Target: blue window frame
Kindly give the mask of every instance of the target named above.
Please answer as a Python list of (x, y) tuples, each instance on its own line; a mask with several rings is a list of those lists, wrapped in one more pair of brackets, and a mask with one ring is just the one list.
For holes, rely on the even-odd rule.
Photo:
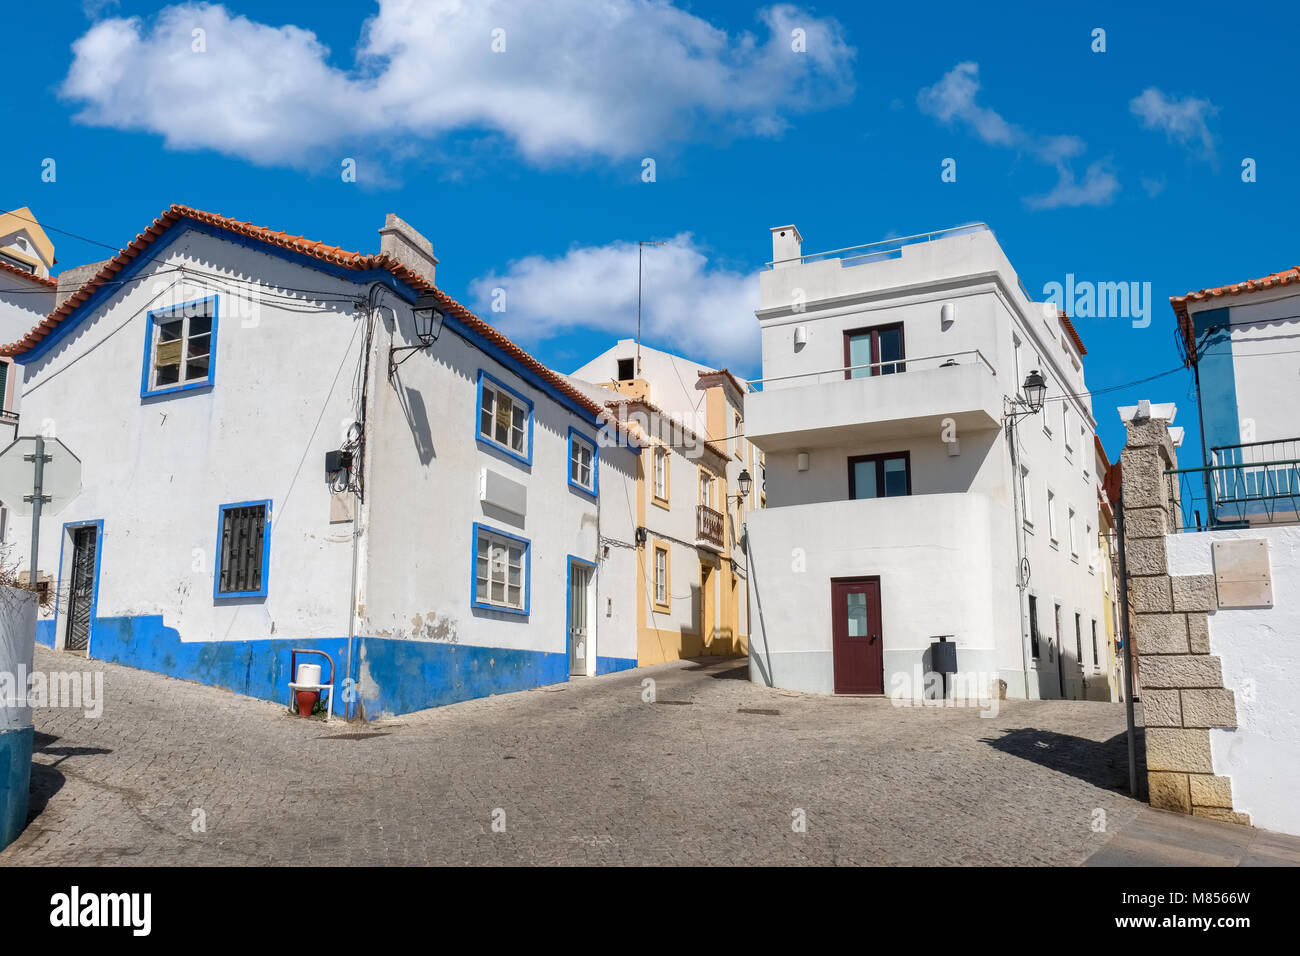
[(218, 329), (218, 297), (214, 295), (147, 313), (140, 393), (143, 398), (211, 387), (215, 381), (215, 364)]
[(568, 484), (579, 491), (594, 498), (598, 496), (599, 460), (599, 451), (597, 443), (571, 426), (569, 430), (568, 455)]
[(478, 373), (476, 415), (476, 435), (478, 442), (514, 458), (527, 465), (531, 465), (533, 434), (533, 402), (529, 400), (481, 368)]
[(214, 600), (265, 597), (268, 592), (270, 547), (272, 524), (272, 500), (267, 499), (220, 505), (214, 574)]
[(524, 616), (529, 615), (531, 594), (531, 544), (530, 540), (475, 522), (473, 526), (471, 553), (471, 607)]

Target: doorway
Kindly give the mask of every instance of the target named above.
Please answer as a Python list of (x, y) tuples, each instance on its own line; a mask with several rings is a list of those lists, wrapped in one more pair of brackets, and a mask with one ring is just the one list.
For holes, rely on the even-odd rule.
[(585, 676), (589, 674), (588, 663), (591, 658), (590, 622), (591, 618), (591, 593), (594, 574), (594, 565), (576, 558), (570, 558), (568, 573), (569, 580), (567, 617), (568, 625), (569, 676)]
[(63, 649), (74, 652), (88, 652), (91, 625), (96, 599), (98, 541), (99, 529), (97, 525), (82, 525), (68, 528), (72, 547), (68, 599), (68, 607)]
[(879, 577), (847, 579), (836, 579), (831, 581), (834, 692), (838, 694), (883, 694), (883, 651)]

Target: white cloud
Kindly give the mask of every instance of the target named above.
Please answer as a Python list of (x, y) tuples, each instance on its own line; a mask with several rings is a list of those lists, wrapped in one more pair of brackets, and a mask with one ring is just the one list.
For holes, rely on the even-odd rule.
[[(470, 295), (477, 312), (521, 344), (532, 347), (547, 339), (587, 330), (623, 337), (635, 336), (637, 317), (637, 243), (617, 242), (601, 246), (575, 247), (557, 257), (529, 256), (511, 263), (503, 272), (486, 275), (470, 283)], [(733, 271), (713, 265), (690, 233), (680, 233), (665, 245), (644, 248), (642, 312), (642, 341), (702, 362), (743, 368), (756, 366), (760, 352), (758, 325), (754, 313), (759, 304), (758, 274)], [(492, 312), (493, 290), (505, 289), (505, 312)]]
[(1170, 97), (1156, 87), (1149, 87), (1130, 102), (1130, 109), (1141, 121), (1143, 127), (1164, 132), (1169, 141), (1187, 147), (1202, 158), (1213, 161), (1215, 157), (1215, 139), (1208, 125), (1208, 118), (1219, 111), (1209, 100), (1188, 96), (1182, 98)]
[[(615, 158), (657, 155), (701, 126), (730, 135), (773, 136), (785, 129), (790, 114), (826, 107), (852, 95), (851, 50), (837, 22), (782, 3), (759, 11), (765, 35), (728, 33), (664, 0), (476, 0), (381, 0), (377, 13), (364, 23), (355, 63), (347, 71), (331, 64), (329, 51), (310, 30), (258, 23), (216, 4), (184, 4), (167, 7), (149, 20), (116, 18), (98, 22), (73, 44), (74, 60), (60, 92), (82, 106), (76, 118), (88, 124), (158, 133), (171, 148), (207, 148), (266, 164), (305, 165), (328, 149), (401, 146), (455, 131), (486, 131), (507, 137), (527, 159), (540, 163), (587, 155)], [(792, 30), (804, 30), (806, 52), (792, 52)], [(505, 52), (492, 52), (494, 30), (504, 30)], [(202, 30), (205, 52), (193, 52), (195, 30)]]
[(1041, 196), (1029, 197), (1024, 201), (1029, 208), (1039, 210), (1090, 205), (1108, 205), (1120, 189), (1120, 185), (1107, 160), (1101, 160), (1088, 165), (1082, 182), (1077, 182), (1072, 170), (1061, 168), (1057, 183), (1050, 192)]
[(1023, 152), (1041, 163), (1055, 167), (1058, 173), (1057, 185), (1045, 196), (1028, 198), (1025, 202), (1032, 208), (1043, 209), (1083, 205), (1102, 205), (1110, 202), (1120, 187), (1108, 163), (1096, 162), (1088, 167), (1082, 184), (1077, 183), (1067, 161), (1083, 154), (1087, 148), (1084, 140), (1073, 134), (1044, 135), (1031, 132), (1007, 120), (995, 110), (976, 102), (980, 88), (979, 65), (971, 60), (959, 63), (932, 86), (924, 88), (918, 93), (917, 104), (921, 111), (946, 125), (964, 125), (984, 144)]

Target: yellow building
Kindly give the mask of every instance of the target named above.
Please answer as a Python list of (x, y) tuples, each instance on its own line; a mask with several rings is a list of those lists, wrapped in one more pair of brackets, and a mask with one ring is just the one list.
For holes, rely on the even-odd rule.
[(1120, 656), (1117, 652), (1118, 626), (1117, 596), (1118, 592), (1118, 546), (1114, 515), (1109, 495), (1113, 483), (1118, 481), (1118, 468), (1110, 463), (1099, 439), (1095, 439), (1096, 473), (1101, 480), (1098, 490), (1098, 570), (1103, 590), (1103, 610), (1105, 633), (1105, 671), (1107, 682), (1107, 695), (1089, 693), (1089, 699), (1101, 698), (1116, 701), (1123, 700), (1123, 675)]
[(635, 340), (625, 340), (574, 373), (571, 379), (610, 390), (610, 410), (621, 420), (633, 423), (649, 445), (639, 458), (635, 497), (638, 664), (645, 665), (705, 655), (743, 655), (748, 653), (748, 578), (743, 539), (745, 515), (762, 504), (762, 455), (743, 437), (745, 385), (727, 370), (715, 370), (657, 350), (636, 347)]
[(0, 213), (0, 265), (48, 280), (51, 268), (56, 262), (53, 244), (36, 220), (30, 208), (23, 207), (9, 212)]

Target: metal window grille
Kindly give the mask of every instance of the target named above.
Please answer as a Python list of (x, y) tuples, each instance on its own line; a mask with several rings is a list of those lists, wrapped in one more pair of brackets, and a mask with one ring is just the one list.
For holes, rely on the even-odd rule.
[(234, 594), (261, 591), (263, 584), (263, 561), (266, 515), (266, 505), (251, 505), (227, 508), (223, 511), (219, 581), (218, 592), (224, 594)]

